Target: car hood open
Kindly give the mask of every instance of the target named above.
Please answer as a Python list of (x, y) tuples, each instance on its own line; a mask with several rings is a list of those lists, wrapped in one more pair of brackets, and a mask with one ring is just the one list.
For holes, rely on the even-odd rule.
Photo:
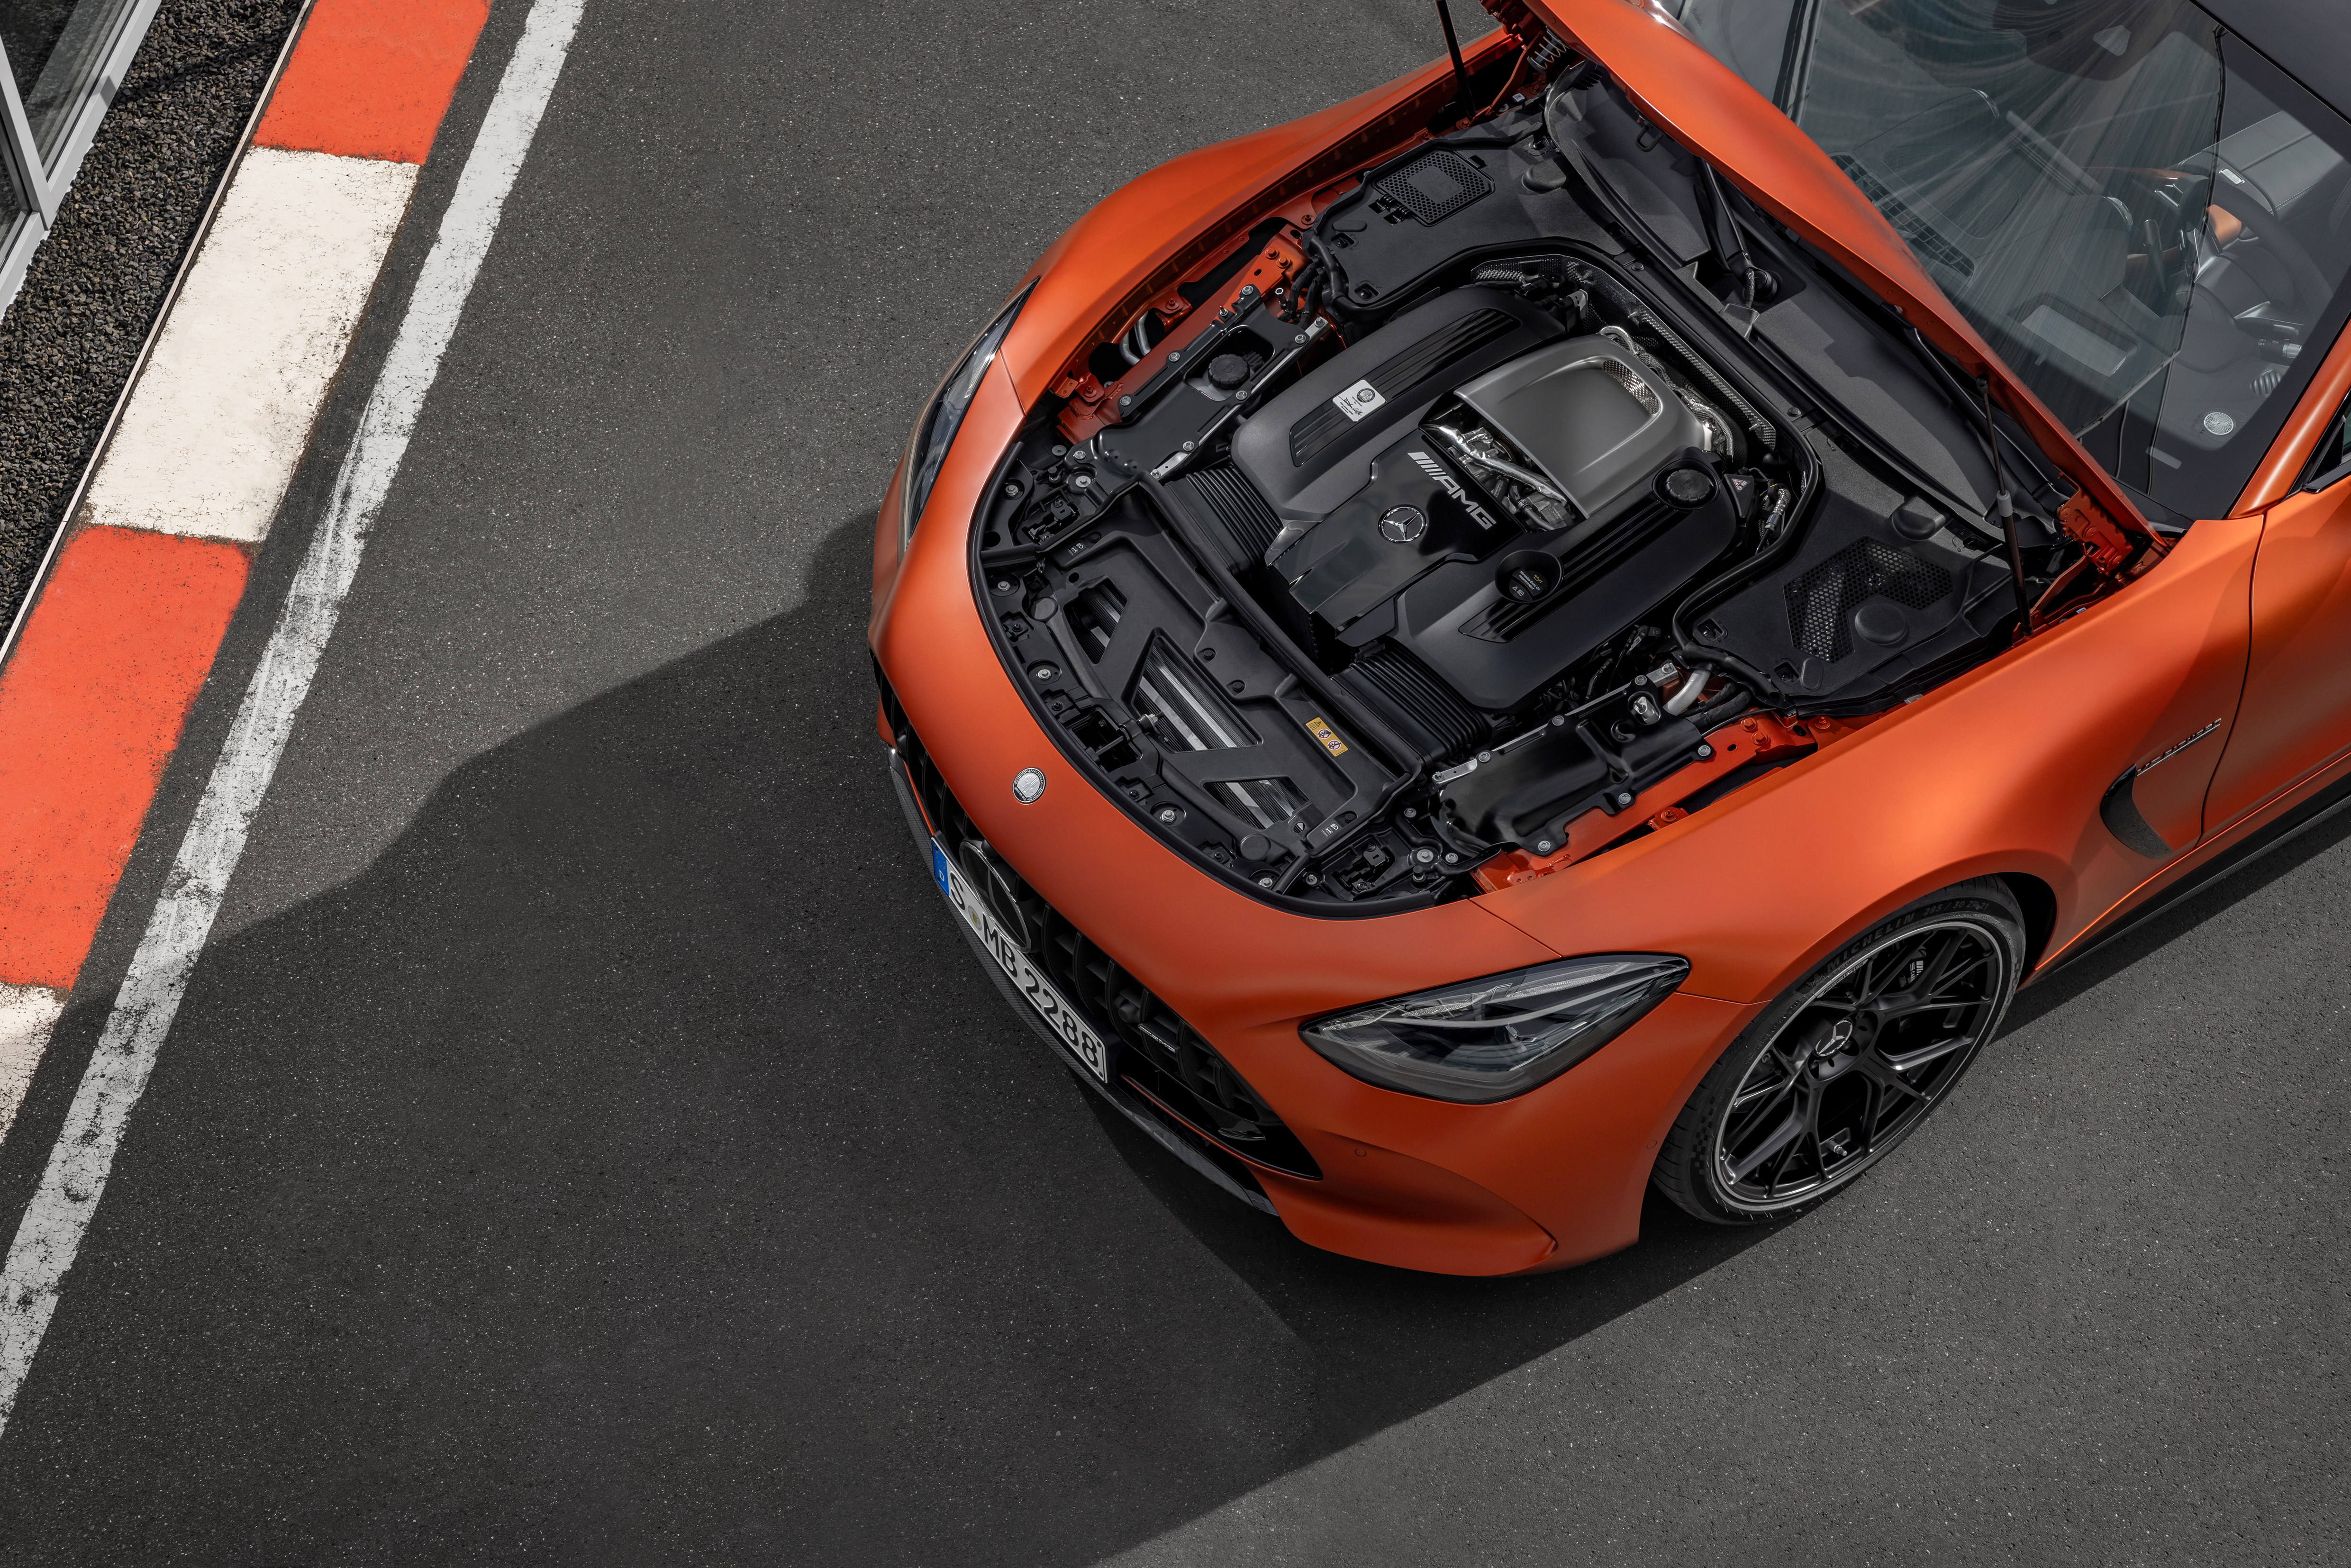
[(1756, 204), (1841, 263), (1970, 372), (1988, 377), (1998, 401), (2116, 526), (2150, 543), (2150, 559), (2163, 542), (2116, 484), (2038, 398), (2015, 377), (1923, 268), (1883, 215), (1820, 147), (1750, 84), (1687, 34), (1670, 16), (1643, 0), (1486, 0), (1486, 5), (1507, 26), (1531, 14), (1605, 68), (1646, 117), (1712, 165)]

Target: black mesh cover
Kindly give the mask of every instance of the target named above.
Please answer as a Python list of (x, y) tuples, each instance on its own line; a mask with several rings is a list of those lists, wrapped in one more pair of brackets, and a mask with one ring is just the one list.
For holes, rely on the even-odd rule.
[(1952, 591), (1953, 579), (1946, 570), (1879, 542), (1865, 539), (1854, 542), (1785, 587), (1791, 641), (1810, 655), (1834, 664), (1851, 652), (1851, 612), (1866, 600), (1879, 595), (1904, 608), (1922, 609), (1938, 602)]
[(1379, 192), (1405, 209), (1422, 225), (1435, 225), (1489, 193), (1492, 184), (1476, 166), (1454, 152), (1436, 150), (1378, 182)]

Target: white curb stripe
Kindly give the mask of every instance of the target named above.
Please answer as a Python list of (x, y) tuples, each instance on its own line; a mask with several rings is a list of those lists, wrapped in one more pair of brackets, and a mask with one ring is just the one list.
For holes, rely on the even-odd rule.
[(0, 1428), (4, 1428), (109, 1176), (129, 1116), (145, 1086), (355, 572), (369, 528), (382, 505), (569, 49), (585, 0), (535, 0), (422, 271), (397, 338), (380, 372), (321, 522), (305, 557), (81, 1082), (38, 1189), (0, 1270)]
[(5, 1137), (30, 1084), (50, 1035), (67, 1003), (65, 993), (46, 988), (0, 984), (0, 1137)]
[(247, 152), (90, 487), (85, 517), (91, 523), (259, 543), (278, 507), (407, 204), (418, 170), (412, 164), (255, 147)]

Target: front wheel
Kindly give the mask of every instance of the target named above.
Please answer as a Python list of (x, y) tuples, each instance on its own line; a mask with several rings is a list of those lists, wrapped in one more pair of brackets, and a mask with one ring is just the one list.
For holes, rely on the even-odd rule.
[(1900, 910), (1830, 956), (1779, 998), (1733, 1043), (1694, 1092), (1662, 1147), (1651, 1179), (1674, 1202), (1701, 1219), (1731, 1225), (1776, 1218), (1826, 1197), (1885, 1156), (1941, 1102), (2001, 1021), (2022, 977), (2026, 938), (2022, 913), (2003, 883), (1983, 878), (1945, 890)]

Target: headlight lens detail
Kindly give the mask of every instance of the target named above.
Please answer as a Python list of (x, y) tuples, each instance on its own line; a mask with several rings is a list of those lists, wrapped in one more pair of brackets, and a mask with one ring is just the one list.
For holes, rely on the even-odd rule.
[(1311, 1020), (1300, 1031), (1310, 1047), (1353, 1076), (1391, 1090), (1458, 1103), (1485, 1103), (1513, 1097), (1566, 1071), (1625, 1030), (1677, 987), (1689, 969), (1686, 959), (1665, 955), (1610, 954), (1565, 959), (1413, 994)]
[(1030, 292), (1025, 287), (985, 330), (945, 382), (915, 431), (907, 456), (901, 542), (912, 533), (982, 379)]

